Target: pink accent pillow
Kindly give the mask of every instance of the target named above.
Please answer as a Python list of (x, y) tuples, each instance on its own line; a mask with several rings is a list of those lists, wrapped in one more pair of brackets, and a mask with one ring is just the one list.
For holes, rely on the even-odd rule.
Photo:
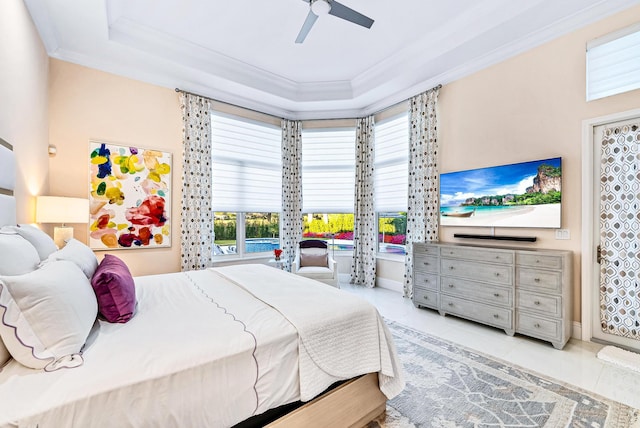
[(300, 253), (300, 267), (328, 267), (328, 254), (310, 254)]
[(97, 297), (99, 313), (109, 322), (116, 323), (124, 323), (130, 320), (134, 315), (136, 304), (136, 297), (134, 281), (128, 268), (122, 260), (115, 256), (106, 254), (96, 270), (91, 280), (91, 284)]

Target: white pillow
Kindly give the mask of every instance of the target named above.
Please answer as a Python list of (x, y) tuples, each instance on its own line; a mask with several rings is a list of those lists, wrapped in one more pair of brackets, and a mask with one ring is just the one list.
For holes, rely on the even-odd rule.
[(0, 276), (0, 310), (2, 322), (0, 326), (0, 335), (13, 358), (25, 366), (36, 369), (55, 370), (62, 367), (75, 367), (82, 364), (81, 350), (97, 316), (97, 301), (89, 281), (77, 265), (69, 261), (56, 261), (48, 264), (28, 274), (16, 276)]
[(10, 228), (32, 244), (37, 251), (41, 261), (46, 259), (49, 255), (58, 250), (58, 249), (53, 239), (46, 233), (33, 225), (25, 224), (21, 224), (16, 226), (11, 226)]
[(96, 256), (90, 248), (72, 237), (63, 248), (53, 253), (44, 261), (42, 265), (55, 261), (62, 260), (73, 261), (84, 273), (90, 280), (98, 266), (98, 261)]
[(0, 275), (21, 275), (35, 270), (40, 262), (40, 258), (34, 246), (15, 232), (3, 230), (0, 234)]

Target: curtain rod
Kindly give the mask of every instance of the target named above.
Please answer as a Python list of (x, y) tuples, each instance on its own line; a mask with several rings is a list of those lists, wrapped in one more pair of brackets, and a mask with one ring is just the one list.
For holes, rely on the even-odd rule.
[[(261, 111), (231, 103), (217, 100), (204, 95), (180, 89), (181, 88), (175, 88), (175, 91), (196, 96), (202, 97), (214, 102), (217, 102), (231, 106), (247, 110), (261, 114), (266, 115), (285, 120), (285, 118), (267, 113)], [(394, 107), (400, 103), (408, 101), (408, 99), (398, 102), (370, 114), (368, 115), (375, 115), (383, 112)], [(322, 119), (307, 119), (310, 120), (324, 120), (357, 119), (361, 117), (346, 117), (344, 118)], [(438, 85), (432, 88), (423, 92), (428, 92), (434, 90), (442, 88), (442, 84), (438, 84)]]
[(227, 102), (214, 99), (204, 95), (184, 90), (175, 87), (175, 91), (184, 93), (205, 98), (211, 101), (216, 102), (230, 106), (250, 111), (264, 115), (271, 116), (279, 119), (284, 120), (282, 117), (275, 115), (267, 113), (254, 109)]

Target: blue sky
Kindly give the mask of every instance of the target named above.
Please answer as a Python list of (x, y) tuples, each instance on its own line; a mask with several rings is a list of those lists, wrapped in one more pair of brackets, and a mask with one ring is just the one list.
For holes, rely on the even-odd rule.
[(441, 206), (456, 206), (468, 198), (490, 195), (519, 194), (524, 193), (526, 188), (532, 185), (539, 165), (546, 164), (556, 167), (560, 166), (561, 158), (548, 159), (500, 166), (461, 171), (441, 174), (440, 178), (441, 200)]

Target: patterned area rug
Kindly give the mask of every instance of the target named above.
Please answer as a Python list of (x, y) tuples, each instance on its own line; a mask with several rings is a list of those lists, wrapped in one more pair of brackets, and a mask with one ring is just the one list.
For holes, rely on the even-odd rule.
[(394, 322), (388, 322), (405, 370), (407, 386), (399, 396), (388, 402), (386, 420), (370, 423), (370, 427), (398, 428), (421, 427), (573, 427), (606, 428), (639, 427), (640, 410), (632, 408), (585, 391), (541, 376), (463, 347), (423, 333)]

